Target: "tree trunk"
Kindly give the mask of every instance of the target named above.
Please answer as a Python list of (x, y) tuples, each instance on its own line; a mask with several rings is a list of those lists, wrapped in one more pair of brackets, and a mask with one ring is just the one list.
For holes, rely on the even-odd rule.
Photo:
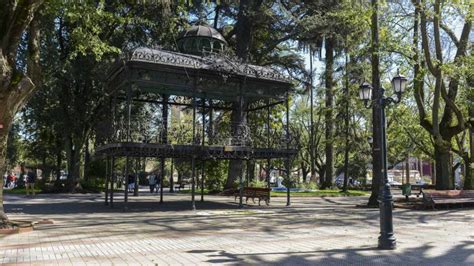
[[(468, 78), (468, 86), (470, 87), (471, 93), (468, 97), (470, 123), (469, 128), (469, 155), (467, 155), (467, 159), (466, 163), (464, 184), (463, 189), (470, 190), (474, 189), (474, 93), (471, 91), (474, 91), (474, 73), (470, 73), (472, 74)], [(471, 50), (471, 56), (474, 56), (474, 50)]]
[(301, 166), (303, 178), (303, 183), (307, 183), (307, 176), (310, 171), (309, 172), (305, 166), (304, 162), (301, 162)]
[[(473, 164), (472, 155), (470, 157), (468, 156), (464, 159), (466, 163), (465, 172), (465, 177), (463, 187), (463, 189), (468, 190), (474, 190), (474, 171), (472, 165)], [(472, 134), (471, 136), (471, 146), (472, 144)], [(472, 153), (472, 145), (471, 147), (471, 155)]]
[(90, 159), (89, 142), (90, 141), (86, 140), (84, 152), (84, 178), (86, 181), (89, 180), (89, 171)]
[(3, 192), (4, 184), (3, 175), (6, 171), (6, 152), (7, 148), (8, 134), (10, 127), (12, 119), (11, 117), (0, 117), (0, 122), (3, 126), (3, 128), (0, 128), (0, 228), (7, 228), (9, 220), (7, 216), (4, 211), (3, 200)]
[(56, 180), (59, 181), (61, 176), (62, 157), (61, 151), (58, 151), (56, 155)]
[[(239, 11), (235, 28), (236, 32), (236, 54), (243, 62), (247, 62), (251, 45), (251, 34), (253, 25), (251, 17), (260, 7), (263, 1), (261, 0), (252, 1), (248, 0), (241, 0), (239, 6)], [(246, 107), (245, 99), (242, 98), (233, 103), (232, 120), (231, 118), (232, 126), (232, 132), (233, 138), (239, 134), (240, 126), (246, 126), (245, 105)], [(242, 160), (230, 160), (229, 165), (228, 176), (225, 184), (224, 189), (228, 189), (232, 188), (235, 181), (241, 172), (240, 172), (243, 167), (243, 164)], [(236, 126), (238, 130), (234, 130)], [(245, 84), (241, 85), (245, 87)]]
[(453, 159), (451, 151), (451, 147), (448, 145), (439, 144), (435, 144), (435, 158), (436, 180), (436, 190), (450, 190), (454, 189), (454, 176), (452, 170), (452, 165)]
[(75, 188), (77, 182), (80, 178), (80, 169), (81, 155), (81, 151), (80, 151), (83, 144), (81, 142), (77, 141), (73, 141), (69, 138), (66, 142), (66, 153), (68, 168), (68, 187), (69, 191), (73, 192)]
[(333, 38), (327, 38), (325, 44), (326, 65), (325, 74), (326, 95), (325, 104), (326, 109), (325, 114), (325, 136), (326, 140), (325, 144), (326, 168), (326, 172), (324, 181), (322, 185), (322, 189), (331, 187), (333, 183), (333, 166), (334, 144), (333, 140), (334, 136), (333, 121), (333, 108), (334, 110), (333, 102), (334, 94), (333, 90), (334, 84), (333, 76), (334, 60), (334, 46), (335, 44)]
[(253, 182), (255, 179), (255, 170), (256, 166), (255, 164), (255, 160), (250, 160), (249, 164), (248, 175), (249, 182)]
[[(0, 228), (8, 226), (8, 219), (4, 211), (3, 202), (3, 175), (5, 171), (7, 141), (9, 132), (13, 118), (33, 92), (36, 84), (40, 80), (39, 61), (39, 39), (40, 33), (38, 19), (33, 20), (38, 9), (43, 4), (42, 0), (34, 1), (2, 1), (2, 6), (0, 9), (0, 28), (2, 41), (0, 45), (0, 124), (2, 125), (0, 129), (0, 172), (2, 176), (0, 183)], [(26, 68), (26, 75), (23, 70), (16, 69), (18, 47), (24, 38), (26, 31), (28, 43), (26, 53), (26, 57), (22, 63)]]
[[(232, 112), (231, 118), (232, 136), (237, 137), (242, 136), (243, 131), (247, 121), (246, 122), (245, 107), (244, 109), (245, 104), (242, 97), (241, 101), (234, 103), (234, 108), (235, 108)], [(234, 183), (237, 179), (241, 173), (241, 169), (243, 168), (243, 160), (231, 160), (229, 163), (229, 168), (227, 180), (224, 189), (228, 189), (232, 188)]]
[[(464, 184), (463, 188), (467, 190), (473, 190), (474, 188), (474, 130), (471, 125), (471, 127), (469, 130), (469, 137), (470, 155), (466, 157), (465, 177)], [(471, 118), (474, 119), (474, 108), (470, 111), (471, 113)]]
[(405, 162), (406, 178), (406, 183), (409, 184), (410, 184), (410, 165), (409, 160), (410, 158), (408, 154)]

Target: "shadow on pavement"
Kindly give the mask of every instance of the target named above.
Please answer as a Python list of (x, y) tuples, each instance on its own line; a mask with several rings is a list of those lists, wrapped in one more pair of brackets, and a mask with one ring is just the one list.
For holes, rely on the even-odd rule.
[(374, 247), (365, 247), (342, 249), (323, 249), (314, 251), (266, 253), (232, 253), (222, 250), (192, 250), (187, 252), (194, 253), (207, 254), (207, 263), (238, 263), (242, 260), (252, 264), (293, 265), (416, 265), (473, 265), (474, 261), (474, 246), (473, 248), (474, 241), (465, 241), (448, 250), (434, 256), (430, 250), (436, 245), (425, 245), (404, 251), (403, 256), (392, 251), (379, 250)]

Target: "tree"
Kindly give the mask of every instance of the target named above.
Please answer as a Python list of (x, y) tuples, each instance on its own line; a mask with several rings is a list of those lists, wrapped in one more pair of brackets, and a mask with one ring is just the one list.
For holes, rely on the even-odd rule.
[[(0, 172), (2, 176), (5, 171), (5, 160), (8, 137), (8, 133), (12, 125), (15, 114), (19, 111), (40, 81), (39, 56), (39, 41), (40, 34), (38, 22), (39, 10), (43, 3), (43, 0), (29, 1), (16, 1), (2, 0), (0, 3), (1, 8), (0, 13), (0, 36), (2, 36), (0, 51), (0, 157)], [(7, 226), (8, 218), (4, 213), (3, 204), (3, 177), (0, 182), (0, 218), (1, 220), (0, 227)], [(26, 53), (21, 63), (17, 61), (19, 54), (19, 45), (26, 45), (23, 37), (25, 33), (27, 34)]]
[[(414, 88), (416, 101), (419, 113), (420, 125), (433, 137), (436, 168), (436, 189), (445, 190), (454, 188), (453, 157), (453, 151), (452, 142), (454, 137), (465, 130), (468, 125), (457, 100), (462, 77), (458, 73), (459, 68), (463, 67), (468, 47), (468, 42), (472, 27), (472, 9), (473, 3), (467, 4), (459, 4), (464, 13), (465, 20), (459, 40), (443, 20), (443, 7), (450, 4), (439, 0), (434, 1), (433, 5), (429, 5), (425, 0), (420, 1), (412, 1), (419, 12), (414, 13), (420, 17), (415, 17), (416, 22), (419, 18), (421, 37), (421, 50), (423, 54), (423, 65), (420, 57), (415, 66), (417, 74)], [(428, 112), (427, 101), (423, 87), (425, 67), (435, 80), (430, 116)], [(443, 50), (442, 45), (442, 30), (446, 33), (455, 47), (454, 57), (450, 60)], [(414, 36), (414, 41), (419, 39), (417, 27)], [(434, 33), (431, 43), (429, 33), (430, 29)], [(418, 47), (418, 42), (415, 42), (413, 47)]]

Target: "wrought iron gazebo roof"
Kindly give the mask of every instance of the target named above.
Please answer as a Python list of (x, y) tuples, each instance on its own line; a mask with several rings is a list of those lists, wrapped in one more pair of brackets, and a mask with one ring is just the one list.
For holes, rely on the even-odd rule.
[[(291, 80), (275, 68), (258, 66), (240, 62), (225, 55), (212, 53), (204, 56), (200, 56), (165, 50), (139, 47), (129, 53), (113, 68), (108, 77), (108, 81), (112, 87), (119, 88), (127, 83), (133, 83), (143, 91), (165, 93), (172, 95), (189, 96), (193, 93), (199, 97), (211, 99), (216, 99), (233, 101), (240, 92), (250, 101), (268, 98), (283, 99), (285, 94), (292, 86)], [(243, 91), (238, 91), (241, 86)]]

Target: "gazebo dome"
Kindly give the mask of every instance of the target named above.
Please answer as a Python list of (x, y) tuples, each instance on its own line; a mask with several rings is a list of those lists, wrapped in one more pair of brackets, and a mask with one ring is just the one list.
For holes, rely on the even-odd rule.
[(198, 55), (202, 55), (206, 53), (220, 53), (225, 50), (227, 43), (224, 37), (215, 29), (209, 26), (205, 25), (195, 25), (182, 32), (179, 36), (177, 42), (179, 51), (185, 53)]

